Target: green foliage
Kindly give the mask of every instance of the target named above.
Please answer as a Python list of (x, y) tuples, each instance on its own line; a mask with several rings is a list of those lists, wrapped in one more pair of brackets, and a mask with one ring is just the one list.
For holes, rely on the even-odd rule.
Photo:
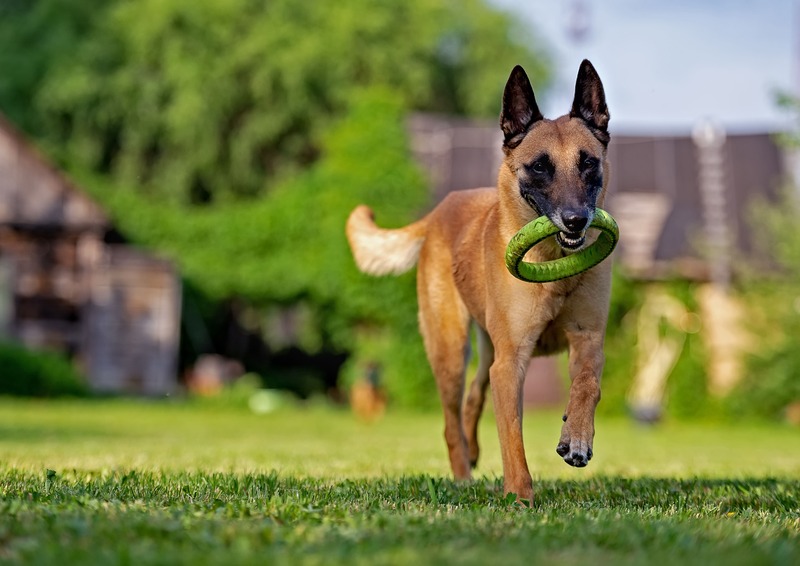
[(0, 111), (28, 133), (43, 135), (47, 132), (40, 108), (36, 108), (32, 102), (42, 88), (49, 72), (63, 65), (70, 65), (72, 56), (84, 39), (94, 31), (94, 27), (108, 5), (112, 4), (114, 0), (3, 0), (0, 4), (0, 106)]
[(241, 299), (252, 328), (268, 328), (272, 314), (291, 310), (300, 321), (291, 342), (310, 354), (321, 350), (356, 353), (347, 366), (348, 380), (356, 379), (367, 362), (378, 362), (392, 398), (403, 403), (433, 404), (436, 399), (416, 328), (413, 274), (394, 280), (372, 280), (356, 273), (342, 233), (346, 214), (358, 203), (372, 204), (382, 225), (400, 225), (419, 215), (427, 205), (426, 189), (409, 156), (403, 118), (409, 109), (496, 117), (505, 78), (513, 64), (523, 64), (539, 88), (547, 83), (549, 70), (530, 30), (483, 0), (410, 0), (337, 2), (280, 0), (91, 0), (41, 0), (35, 3), (15, 2), (3, 8), (0, 30), (0, 106), (64, 163), (111, 213), (127, 238), (175, 257), (190, 284), (214, 300)]
[(119, 186), (111, 187), (97, 176), (81, 175), (85, 185), (108, 207), (123, 232), (135, 235), (140, 243), (158, 248), (175, 259), (184, 275), (206, 294), (219, 300), (233, 296), (245, 297), (263, 319), (254, 326), (266, 327), (264, 313), (276, 305), (302, 309), (306, 321), (293, 339), (297, 345), (312, 353), (323, 348), (357, 353), (348, 366), (352, 380), (367, 361), (379, 362), (392, 399), (403, 404), (436, 402), (435, 390), (417, 331), (414, 273), (398, 278), (370, 278), (356, 271), (344, 234), (345, 218), (358, 203), (371, 203), (382, 225), (402, 225), (419, 216), (430, 198), (422, 176), (409, 156), (403, 108), (397, 97), (379, 88), (354, 93), (351, 113), (325, 136), (322, 158), (307, 171), (288, 179), (265, 195), (248, 201), (219, 204), (213, 207), (179, 206), (168, 207)]
[(249, 329), (261, 329), (267, 338), (274, 317), (290, 311), (298, 322), (289, 343), (307, 352), (355, 352), (346, 367), (347, 379), (356, 379), (367, 362), (378, 362), (393, 401), (432, 405), (436, 398), (416, 328), (413, 274), (398, 279), (372, 280), (356, 273), (342, 233), (346, 214), (358, 203), (372, 204), (382, 225), (400, 225), (418, 216), (427, 206), (427, 190), (409, 155), (403, 119), (410, 109), (476, 116), (497, 116), (506, 75), (514, 64), (523, 64), (539, 89), (547, 84), (550, 72), (533, 33), (484, 0), (298, 1), (292, 0), (42, 0), (32, 3), (15, 0), (0, 7), (0, 108), (58, 158), (109, 211), (127, 239), (174, 257), (190, 285), (213, 300), (239, 300)]
[[(727, 407), (734, 416), (755, 415), (772, 419), (782, 418), (787, 405), (800, 402), (800, 350), (797, 346), (797, 337), (800, 333), (800, 233), (797, 229), (797, 219), (800, 212), (800, 193), (797, 186), (787, 183), (779, 202), (755, 202), (754, 210), (753, 232), (758, 239), (760, 261), (746, 276), (744, 294), (751, 317), (751, 336), (753, 347), (748, 358), (748, 367), (745, 377), (727, 401)], [(800, 132), (797, 127), (800, 114), (800, 99), (788, 93), (780, 93), (776, 102), (794, 117), (795, 127), (779, 136), (779, 141), (786, 147), (795, 149), (800, 146)]]
[(615, 268), (613, 274), (608, 323), (605, 342), (605, 362), (601, 386), (602, 398), (597, 410), (601, 414), (623, 415), (627, 409), (626, 396), (631, 385), (636, 369), (636, 338), (638, 309), (643, 299), (644, 288)]
[(248, 0), (116, 0), (101, 16), (97, 26), (68, 58), (49, 68), (33, 102), (48, 122), (47, 137), (52, 147), (65, 148), (64, 157), (86, 168), (112, 173), (114, 178), (163, 201), (200, 203), (259, 194), (270, 182), (316, 159), (321, 133), (348, 109), (353, 92), (366, 86), (381, 86), (396, 93), (406, 108), (473, 115), (497, 115), (503, 82), (513, 64), (524, 63), (538, 86), (546, 82), (549, 73), (527, 29), (524, 37), (514, 20), (481, 0), (398, 0), (387, 2), (356, 0), (345, 2), (274, 0), (268, 2)]
[(42, 397), (79, 396), (87, 394), (85, 380), (67, 359), (57, 354), (39, 351), (34, 352), (10, 343), (0, 343), (0, 365), (3, 369), (0, 373), (0, 394), (22, 396)]
[(700, 319), (700, 307), (698, 303), (698, 295), (701, 284), (685, 280), (675, 280), (668, 283), (668, 291), (682, 306), (689, 316), (694, 315), (699, 326), (688, 331), (685, 327), (672, 328), (672, 332), (683, 334), (683, 347), (668, 380), (666, 391), (667, 406), (666, 414), (679, 418), (700, 418), (712, 416), (716, 410), (715, 401), (709, 392), (707, 374), (708, 359), (704, 342), (704, 334)]
[(800, 213), (800, 201), (795, 188), (787, 188), (779, 202), (773, 204), (763, 203), (756, 207), (755, 223), (759, 229), (753, 231), (761, 236), (761, 255), (774, 261), (770, 277), (752, 277), (747, 280), (744, 294), (750, 312), (753, 317), (751, 328), (754, 345), (748, 359), (748, 367), (743, 381), (729, 399), (728, 406), (734, 415), (755, 415), (774, 419), (783, 417), (784, 409), (791, 403), (800, 402), (800, 350), (797, 346), (797, 338), (800, 333), (800, 235), (795, 227)]
[(784, 417), (784, 411), (789, 404), (800, 402), (800, 353), (797, 347), (797, 338), (800, 334), (800, 292), (796, 285), (782, 285), (771, 289), (766, 285), (761, 285), (758, 294), (751, 292), (750, 308), (759, 305), (763, 308), (762, 314), (768, 316), (773, 327), (766, 334), (756, 337), (757, 346), (747, 359), (748, 367), (743, 380), (727, 401), (731, 413), (736, 416), (758, 416), (771, 419), (780, 419)]
[(791, 115), (794, 125), (791, 130), (781, 132), (777, 134), (778, 141), (785, 147), (795, 149), (800, 147), (800, 98), (786, 91), (778, 91), (775, 96), (777, 106)]
[[(606, 362), (603, 373), (602, 400), (597, 410), (602, 414), (615, 415), (625, 414), (629, 410), (627, 397), (639, 368), (637, 367), (639, 344), (639, 317), (649, 289), (657, 289), (678, 302), (687, 313), (697, 315), (699, 308), (696, 297), (698, 287), (696, 283), (680, 280), (653, 283), (633, 280), (617, 270), (614, 275), (605, 348)], [(659, 333), (663, 336), (670, 335), (682, 341), (680, 353), (674, 367), (668, 376), (664, 400), (665, 415), (680, 418), (695, 418), (708, 415), (714, 404), (708, 393), (706, 374), (706, 358), (702, 332), (666, 325), (661, 321)]]

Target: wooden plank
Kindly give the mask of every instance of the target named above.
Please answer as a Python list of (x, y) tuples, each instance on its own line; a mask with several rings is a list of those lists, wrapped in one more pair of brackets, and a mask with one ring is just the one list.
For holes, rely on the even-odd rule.
[(174, 391), (177, 386), (177, 358), (180, 317), (180, 282), (171, 264), (115, 246), (110, 248), (105, 261), (98, 265), (89, 277), (89, 298), (86, 309), (86, 324), (84, 347), (86, 366), (92, 387), (100, 391), (163, 395)]

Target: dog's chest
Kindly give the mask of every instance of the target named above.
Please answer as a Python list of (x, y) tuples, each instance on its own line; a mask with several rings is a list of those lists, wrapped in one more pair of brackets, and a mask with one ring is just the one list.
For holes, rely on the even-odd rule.
[(527, 287), (521, 300), (531, 303), (532, 310), (536, 313), (536, 319), (543, 321), (550, 321), (556, 319), (568, 303), (571, 295), (580, 283), (580, 276), (548, 283), (521, 283)]
[(531, 314), (529, 332), (534, 344), (533, 355), (548, 355), (557, 353), (565, 349), (567, 345), (564, 322), (570, 318), (563, 315), (570, 310), (570, 301), (572, 294), (580, 284), (580, 275), (565, 280), (543, 284), (533, 284), (539, 288), (528, 294), (528, 299), (531, 303)]

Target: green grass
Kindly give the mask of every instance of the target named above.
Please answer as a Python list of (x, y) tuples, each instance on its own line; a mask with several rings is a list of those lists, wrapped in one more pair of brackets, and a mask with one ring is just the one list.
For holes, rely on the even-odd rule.
[(0, 562), (54, 564), (327, 564), (534, 563), (599, 564), (685, 563), (694, 564), (800, 564), (800, 435), (796, 429), (770, 424), (713, 425), (670, 422), (655, 428), (639, 427), (624, 419), (598, 421), (595, 458), (587, 469), (568, 468), (554, 452), (561, 420), (556, 412), (526, 414), (525, 428), (528, 457), (535, 480), (536, 499), (532, 510), (519, 507), (503, 498), (498, 446), (491, 415), (481, 426), (484, 453), (475, 482), (466, 485), (450, 482), (440, 414), (392, 414), (372, 425), (357, 421), (350, 413), (321, 406), (283, 409), (265, 416), (217, 403), (105, 401), (0, 401)]

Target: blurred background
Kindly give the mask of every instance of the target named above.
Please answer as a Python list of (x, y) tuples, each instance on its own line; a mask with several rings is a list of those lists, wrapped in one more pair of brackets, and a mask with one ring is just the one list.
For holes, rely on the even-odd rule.
[[(611, 178), (607, 207), (619, 221), (623, 239), (617, 251), (601, 411), (650, 422), (669, 417), (769, 418), (800, 424), (800, 232), (797, 182), (800, 4), (792, 0), (718, 0), (707, 2), (640, 0), (470, 0), (322, 1), (256, 0), (3, 0), (0, 11), (0, 395), (47, 396), (67, 395), (214, 396), (238, 388), (251, 394), (265, 388), (351, 406), (368, 419), (391, 407), (425, 409), (439, 404), (417, 330), (414, 274), (373, 280), (356, 272), (344, 236), (344, 219), (357, 203), (371, 204), (382, 226), (400, 226), (422, 215), (451, 190), (494, 184), (501, 156), (498, 117), (503, 86), (513, 64), (525, 66), (547, 117), (567, 112), (580, 59), (590, 58), (604, 81), (611, 114)], [(563, 358), (533, 360), (525, 389), (529, 406), (564, 406), (567, 383)]]

